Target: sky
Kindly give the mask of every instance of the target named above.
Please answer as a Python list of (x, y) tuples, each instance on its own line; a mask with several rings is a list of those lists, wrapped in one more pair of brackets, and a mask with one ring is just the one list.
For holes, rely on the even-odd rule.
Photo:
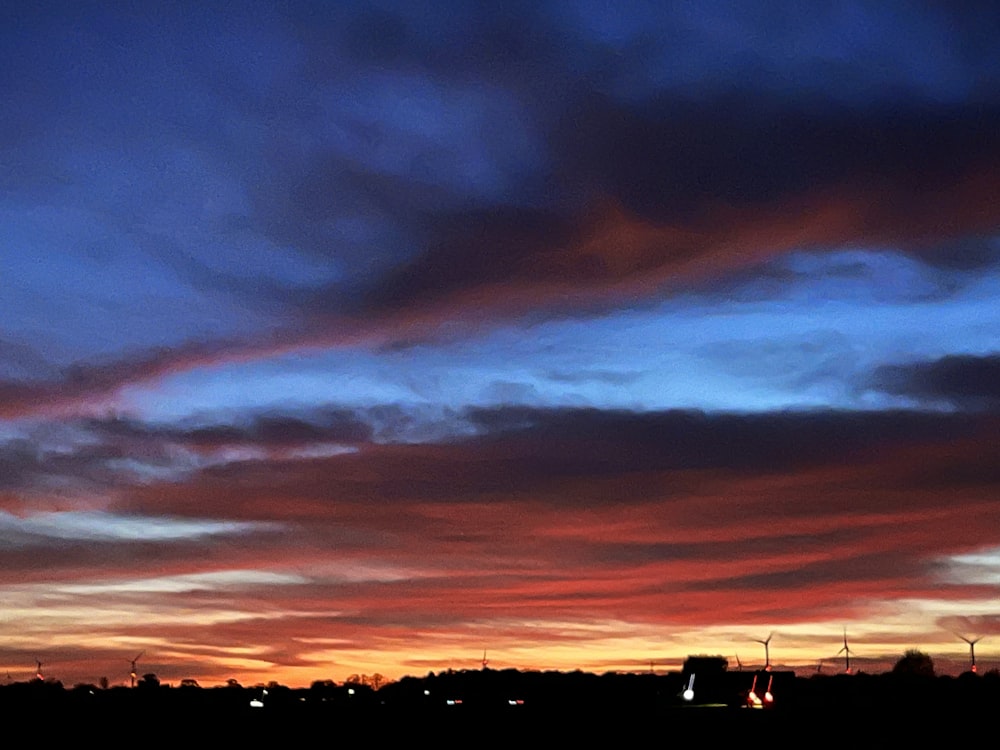
[(127, 681), (131, 659), (166, 682), (278, 682), (294, 686), (376, 672), (388, 678), (481, 667), (606, 672), (678, 669), (687, 654), (717, 654), (759, 667), (768, 635), (771, 664), (806, 674), (841, 670), (846, 632), (855, 668), (883, 672), (909, 647), (925, 650), (945, 675), (968, 669), (972, 637), (980, 669), (1000, 667), (1000, 15), (995, 3), (796, 2), (314, 2), (112, 3), (43, 1), (0, 6), (0, 497), (0, 666), (14, 682), (41, 672), (66, 684)]

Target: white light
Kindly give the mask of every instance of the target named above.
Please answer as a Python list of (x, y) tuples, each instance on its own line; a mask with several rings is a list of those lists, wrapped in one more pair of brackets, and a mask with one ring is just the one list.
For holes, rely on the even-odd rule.
[(694, 691), (690, 688), (688, 688), (683, 691), (683, 696), (684, 700), (689, 702), (693, 700), (694, 696)]
[(264, 706), (263, 702), (261, 700), (257, 699), (252, 699), (250, 702), (250, 706), (256, 708), (260, 708)]

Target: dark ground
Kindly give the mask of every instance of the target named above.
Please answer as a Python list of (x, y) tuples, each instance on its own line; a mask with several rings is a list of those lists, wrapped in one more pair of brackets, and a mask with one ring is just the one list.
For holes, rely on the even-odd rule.
[[(886, 674), (800, 679), (789, 673), (774, 673), (774, 705), (768, 709), (744, 708), (745, 692), (754, 673), (729, 673), (713, 679), (702, 677), (700, 695), (713, 699), (714, 706), (686, 704), (678, 697), (684, 685), (681, 675), (604, 675), (502, 672), (489, 670), (404, 679), (377, 692), (362, 686), (315, 685), (311, 689), (263, 688), (149, 688), (100, 690), (85, 685), (67, 691), (57, 684), (23, 683), (0, 687), (0, 712), (9, 736), (18, 728), (46, 747), (61, 745), (224, 747), (364, 746), (369, 747), (622, 747), (626, 745), (698, 748), (750, 742), (752, 746), (886, 748), (995, 744), (1000, 728), (1000, 678), (969, 675), (960, 678), (898, 679)], [(251, 707), (252, 699), (263, 699), (264, 707)], [(510, 705), (514, 695), (524, 703)]]

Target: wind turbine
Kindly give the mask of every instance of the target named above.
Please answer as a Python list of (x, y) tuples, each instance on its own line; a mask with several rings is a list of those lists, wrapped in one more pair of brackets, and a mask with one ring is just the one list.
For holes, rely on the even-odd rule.
[(40, 681), (44, 681), (44, 677), (42, 671), (42, 663), (36, 656), (35, 658), (37, 667), (36, 672), (36, 678)]
[(735, 654), (735, 658), (737, 663), (737, 670), (742, 673), (742, 663), (738, 655), (739, 654)]
[(481, 663), (482, 667), (483, 670), (487, 669), (488, 661), (485, 648), (483, 654), (483, 655)]
[(977, 670), (974, 649), (975, 644), (983, 637), (981, 636), (972, 640), (961, 635), (957, 636), (970, 645), (971, 671), (976, 674)]
[(142, 651), (132, 659), (130, 661), (131, 668), (130, 669), (131, 687), (134, 688), (137, 674), (137, 669), (136, 664), (139, 658), (143, 657), (144, 651)]
[(825, 659), (820, 658), (818, 662), (816, 668), (816, 673), (821, 675), (823, 666)]
[(754, 639), (754, 642), (764, 645), (765, 651), (765, 671), (771, 671), (771, 667), (769, 657), (769, 643), (773, 635), (773, 631), (767, 638), (762, 640), (758, 639)]
[(847, 636), (845, 627), (844, 634), (843, 647), (837, 653), (838, 657), (842, 652), (845, 656), (845, 674), (851, 674), (850, 659), (850, 655), (852, 652), (848, 645)]

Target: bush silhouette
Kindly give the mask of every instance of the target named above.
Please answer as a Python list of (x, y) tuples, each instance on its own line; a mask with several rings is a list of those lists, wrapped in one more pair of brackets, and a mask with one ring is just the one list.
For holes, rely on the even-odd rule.
[(911, 649), (906, 651), (902, 657), (897, 661), (892, 670), (893, 674), (907, 676), (931, 677), (935, 676), (934, 666), (931, 657), (925, 653), (917, 649)]

